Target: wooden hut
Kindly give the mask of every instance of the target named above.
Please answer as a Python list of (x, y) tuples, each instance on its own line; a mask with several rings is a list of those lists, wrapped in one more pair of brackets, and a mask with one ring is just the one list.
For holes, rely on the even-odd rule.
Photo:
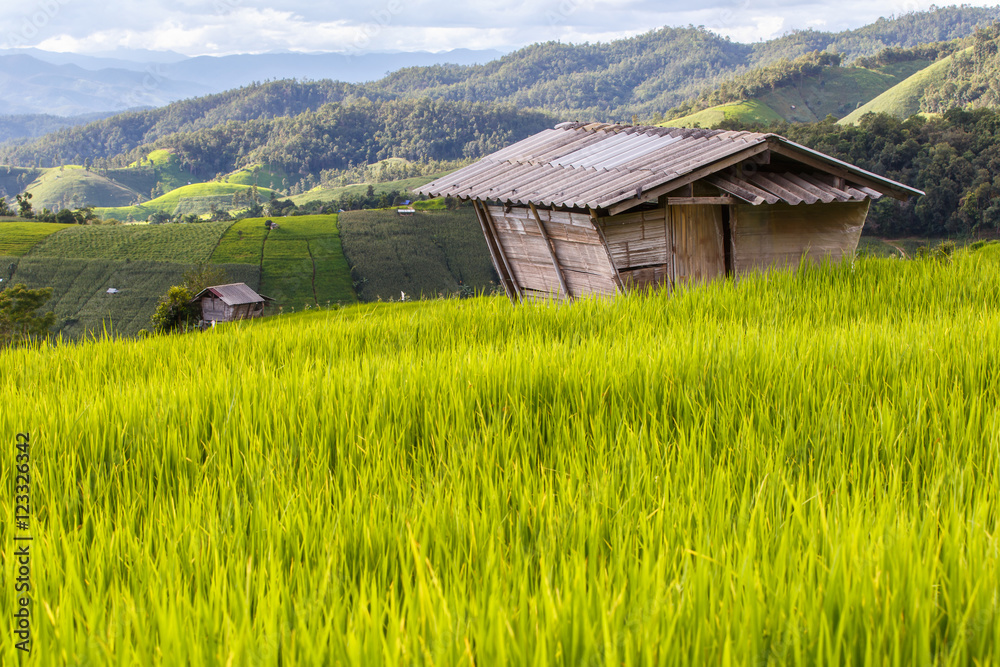
[(871, 201), (887, 195), (903, 201), (922, 192), (810, 149), (775, 134), (567, 122), (521, 141), (415, 190), (424, 195), (472, 199), (498, 275), (510, 298), (571, 298), (591, 294), (611, 295), (633, 287), (664, 286), (798, 264), (803, 259), (840, 258), (854, 253)]
[(208, 287), (201, 291), (192, 299), (192, 303), (200, 302), (202, 317), (202, 322), (225, 322), (259, 317), (263, 315), (265, 303), (273, 299), (258, 294), (244, 283), (231, 284)]

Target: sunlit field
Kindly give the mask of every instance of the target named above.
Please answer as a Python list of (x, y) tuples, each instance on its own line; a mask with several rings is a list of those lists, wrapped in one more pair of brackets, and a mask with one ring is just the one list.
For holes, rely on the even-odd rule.
[[(32, 432), (32, 664), (311, 664), (542, 665), (991, 664), (1000, 660), (998, 509), (1000, 505), (1000, 250), (992, 245), (946, 259), (867, 259), (662, 294), (514, 307), (503, 297), (355, 306), (273, 317), (184, 336), (49, 345), (0, 353), (3, 437), (10, 443), (0, 469), (5, 490), (14, 488), (14, 434)], [(13, 491), (2, 495), (4, 577), (12, 573)], [(0, 597), (0, 614), (11, 620), (16, 605), (12, 589)], [(0, 650), (0, 661), (15, 665), (18, 653), (9, 639)]]

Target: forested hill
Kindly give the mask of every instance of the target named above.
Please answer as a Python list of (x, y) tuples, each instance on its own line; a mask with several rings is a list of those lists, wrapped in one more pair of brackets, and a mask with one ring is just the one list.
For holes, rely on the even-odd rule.
[(274, 171), (287, 174), (292, 183), (309, 174), (317, 176), (326, 170), (337, 170), (374, 163), (390, 157), (398, 157), (418, 162), (478, 158), (553, 125), (557, 120), (546, 113), (520, 110), (512, 106), (422, 99), (379, 101), (363, 99), (322, 105), (318, 109), (291, 116), (281, 116), (229, 122), (194, 131), (173, 133), (109, 159), (98, 158), (92, 162), (98, 169), (120, 167), (139, 162), (153, 150), (165, 149), (175, 156), (181, 169), (194, 180), (207, 180), (249, 165), (266, 164)]
[(837, 52), (845, 62), (859, 57), (872, 56), (890, 47), (905, 48), (968, 36), (977, 28), (1000, 18), (1000, 7), (978, 8), (965, 6), (943, 8), (881, 20), (859, 29), (837, 33), (804, 31), (753, 45), (734, 43), (703, 28), (663, 28), (636, 37), (603, 44), (567, 45), (553, 42), (533, 45), (486, 64), (466, 67), (448, 66), (402, 69), (369, 86), (368, 90), (403, 95), (417, 92), (436, 98), (482, 101), (507, 101), (520, 106), (540, 108), (569, 118), (628, 121), (632, 115), (650, 116), (673, 107), (724, 80), (748, 70), (818, 51)]
[(921, 106), (921, 111), (942, 112), (953, 106), (958, 106), (978, 108), (985, 107), (1000, 108), (1000, 22), (990, 27), (977, 30), (970, 48), (956, 54), (950, 62), (948, 70), (942, 80), (929, 84), (925, 89)]
[(333, 81), (299, 82), (286, 80), (255, 84), (217, 94), (173, 103), (162, 108), (124, 113), (85, 125), (63, 129), (21, 146), (6, 147), (0, 151), (0, 163), (24, 166), (54, 166), (64, 163), (82, 164), (85, 159), (92, 161), (128, 153), (141, 146), (179, 132), (191, 132), (223, 125), (228, 122), (294, 116), (326, 104), (351, 100), (366, 94), (358, 85)]
[(966, 6), (937, 8), (927, 12), (913, 12), (890, 18), (881, 18), (875, 22), (857, 29), (835, 33), (815, 31), (799, 31), (754, 46), (754, 66), (784, 58), (791, 59), (813, 51), (824, 51), (840, 53), (846, 62), (859, 57), (873, 56), (887, 49), (896, 48), (908, 49), (921, 45), (948, 41), (972, 35), (977, 27), (982, 27), (1000, 19), (1000, 7), (974, 7)]
[(702, 28), (663, 28), (635, 37), (606, 43), (574, 45), (551, 43), (531, 45), (485, 65), (416, 67), (400, 70), (376, 82), (362, 85), (328, 81), (309, 82), (275, 81), (247, 86), (223, 93), (179, 102), (158, 109), (128, 113), (85, 126), (67, 129), (20, 146), (0, 149), (0, 163), (27, 166), (51, 166), (112, 157), (158, 141), (174, 133), (199, 131), (233, 121), (244, 121), (297, 115), (329, 103), (352, 102), (365, 97), (375, 102), (420, 97), (466, 102), (504, 103), (545, 111), (565, 119), (629, 121), (634, 114), (647, 119), (750, 69), (819, 50), (836, 51), (844, 61), (877, 53), (887, 47), (904, 47), (969, 35), (977, 27), (1000, 17), (1000, 8), (950, 7), (882, 20), (860, 29), (838, 33), (807, 31), (752, 45), (734, 43)]

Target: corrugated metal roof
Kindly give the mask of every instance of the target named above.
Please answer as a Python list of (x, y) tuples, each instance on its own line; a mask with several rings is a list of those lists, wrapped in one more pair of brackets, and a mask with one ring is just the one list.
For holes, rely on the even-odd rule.
[(207, 287), (196, 295), (192, 300), (196, 300), (201, 298), (207, 294), (210, 294), (220, 299), (227, 305), (233, 306), (238, 305), (263, 302), (270, 299), (257, 293), (244, 283), (236, 283), (224, 285)]
[(570, 122), (543, 131), (492, 154), (471, 165), (414, 190), (420, 194), (496, 201), (513, 204), (598, 209), (624, 202), (671, 183), (762, 144), (781, 144), (783, 154), (794, 160), (798, 154), (806, 164), (853, 175), (870, 187), (845, 186), (842, 190), (816, 179), (798, 182), (787, 174), (757, 174), (736, 185), (748, 191), (763, 190), (753, 196), (730, 193), (750, 203), (781, 201), (789, 203), (855, 200), (884, 193), (905, 196), (922, 192), (819, 153), (774, 134), (717, 130), (618, 125)]

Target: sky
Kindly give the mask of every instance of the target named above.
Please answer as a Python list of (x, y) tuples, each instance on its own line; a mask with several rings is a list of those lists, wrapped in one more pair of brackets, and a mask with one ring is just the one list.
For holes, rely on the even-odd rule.
[[(554, 40), (572, 43), (607, 41), (639, 34), (663, 26), (699, 25), (740, 42), (762, 41), (800, 28), (834, 31), (860, 27), (881, 17), (928, 9), (934, 3), (918, 0), (807, 2), (788, 0), (708, 0), (704, 2), (637, 0), (467, 0), (461, 2), (434, 0), (374, 0), (350, 3), (333, 0), (0, 0), (0, 48), (35, 47), (54, 52), (103, 53), (120, 49), (142, 49), (177, 52), (188, 56), (281, 51), (361, 53), (375, 51), (443, 51), (457, 48), (511, 50), (535, 42)], [(970, 4), (996, 5), (995, 1)]]

